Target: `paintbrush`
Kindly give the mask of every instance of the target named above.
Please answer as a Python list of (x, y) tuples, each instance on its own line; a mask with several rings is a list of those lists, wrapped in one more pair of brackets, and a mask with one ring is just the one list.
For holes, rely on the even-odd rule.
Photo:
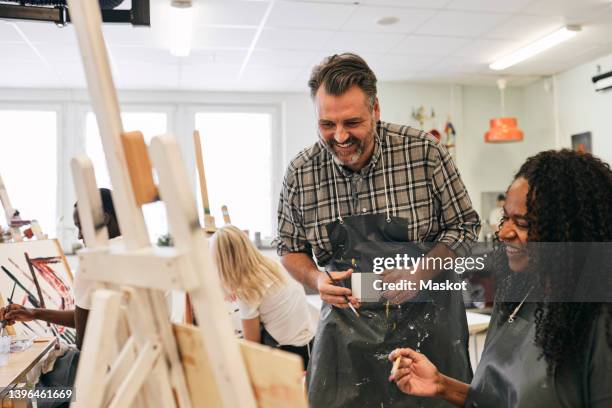
[(394, 362), (391, 371), (391, 375), (394, 376), (399, 368), (399, 365), (401, 361), (401, 355), (397, 357)]
[[(15, 281), (14, 284), (10, 297), (7, 300), (8, 303), (6, 307), (5, 305), (4, 311), (5, 315), (7, 313), (10, 306), (13, 302), (12, 301), (17, 283)], [(8, 322), (6, 319), (2, 320), (2, 321), (0, 329), (4, 330)]]
[[(361, 317), (360, 316), (359, 314), (351, 303), (347, 295), (343, 295), (343, 296), (347, 302), (349, 307), (354, 313), (357, 317)], [(343, 285), (334, 279), (329, 272), (330, 271), (325, 270), (325, 272), (330, 279), (334, 285), (342, 287), (344, 287), (344, 285)]]

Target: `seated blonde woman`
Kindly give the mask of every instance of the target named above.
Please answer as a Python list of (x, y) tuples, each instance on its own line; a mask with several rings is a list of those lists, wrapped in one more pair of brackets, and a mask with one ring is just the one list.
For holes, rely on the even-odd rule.
[(316, 328), (316, 320), (310, 310), (303, 287), (289, 276), (281, 264), (262, 255), (244, 233), (234, 226), (224, 226), (215, 233), (211, 240), (212, 256), (225, 291), (231, 297), (235, 297), (240, 310), (244, 337), (248, 340), (273, 346), (300, 355), (307, 368)]

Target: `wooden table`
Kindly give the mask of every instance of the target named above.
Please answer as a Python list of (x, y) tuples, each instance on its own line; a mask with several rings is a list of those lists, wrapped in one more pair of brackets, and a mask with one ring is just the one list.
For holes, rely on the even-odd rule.
[(23, 351), (10, 354), (8, 363), (4, 366), (0, 366), (0, 388), (6, 389), (14, 386), (21, 382), (24, 382), (26, 374), (43, 358), (54, 345), (55, 338), (50, 338), (40, 337), (36, 339), (31, 347)]

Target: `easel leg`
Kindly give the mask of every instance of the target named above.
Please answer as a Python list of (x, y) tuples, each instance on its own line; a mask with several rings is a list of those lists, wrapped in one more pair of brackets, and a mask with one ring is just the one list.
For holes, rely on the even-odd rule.
[(120, 313), (119, 311), (122, 295), (115, 291), (102, 289), (95, 292), (92, 299), (92, 308), (88, 318), (89, 322), (83, 342), (83, 350), (98, 350), (94, 353), (81, 353), (75, 384), (76, 396), (76, 401), (72, 403), (72, 407), (95, 408), (102, 407), (104, 395), (104, 390), (100, 385), (100, 380), (105, 377), (108, 365), (112, 358), (107, 351), (113, 348), (115, 340), (115, 334)]

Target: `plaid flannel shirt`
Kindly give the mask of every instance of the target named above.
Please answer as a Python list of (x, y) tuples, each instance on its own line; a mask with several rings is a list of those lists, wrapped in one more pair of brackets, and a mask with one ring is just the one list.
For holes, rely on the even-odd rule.
[[(278, 207), (278, 244), (277, 249), (279, 256), (294, 252), (313, 254), (320, 266), (325, 265), (331, 258), (331, 244), (324, 226), (338, 219), (338, 203), (342, 217), (364, 214), (385, 214), (387, 199), (391, 216), (408, 219), (408, 240), (415, 242), (442, 242), (458, 254), (465, 254), (477, 238), (480, 228), (480, 219), (473, 209), (468, 194), (450, 155), (440, 142), (428, 133), (411, 127), (382, 122), (378, 122), (374, 153), (369, 163), (357, 173), (336, 164), (326, 146), (321, 140), (300, 152), (289, 164), (284, 180)], [(332, 166), (335, 166), (338, 194), (336, 199)], [(383, 165), (386, 176), (387, 196), (385, 200), (385, 184), (383, 178)]]

